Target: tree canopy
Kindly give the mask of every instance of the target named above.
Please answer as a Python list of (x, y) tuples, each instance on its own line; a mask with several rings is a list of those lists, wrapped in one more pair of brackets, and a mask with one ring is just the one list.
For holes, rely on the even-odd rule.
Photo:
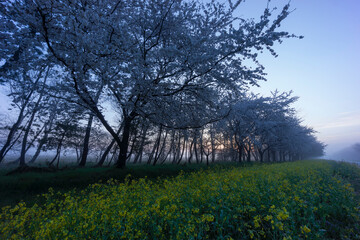
[[(20, 113), (1, 151), (1, 161), (11, 145), (16, 142), (16, 132), (23, 137), (23, 152), (33, 123), (43, 127), (39, 134), (32, 133), (34, 141), (38, 139), (40, 148), (49, 138), (49, 134), (57, 132), (57, 148), (62, 149), (63, 139), (72, 138), (66, 133), (64, 126), (82, 126), (84, 130), (83, 144), (77, 144), (81, 157), (80, 165), (85, 165), (92, 133), (97, 132), (92, 125), (99, 123), (99, 131), (106, 130), (110, 141), (109, 146), (104, 153), (109, 152), (115, 143), (119, 151), (116, 163), (117, 167), (124, 167), (128, 159), (138, 159), (150, 141), (155, 143), (149, 154), (149, 160), (173, 156), (175, 163), (184, 154), (203, 155), (216, 157), (215, 139), (219, 129), (225, 133), (223, 141), (236, 141), (238, 154), (241, 160), (243, 149), (247, 149), (250, 160), (250, 152), (258, 151), (261, 162), (265, 152), (278, 151), (289, 156), (302, 155), (317, 143), (312, 130), (301, 126), (290, 104), (296, 100), (286, 93), (265, 97), (249, 96), (247, 90), (250, 85), (259, 85), (265, 78), (264, 68), (258, 60), (258, 54), (266, 49), (276, 57), (274, 44), (296, 35), (278, 29), (290, 12), (289, 3), (278, 11), (266, 7), (258, 20), (234, 17), (234, 10), (241, 6), (241, 1), (231, 3), (167, 0), (137, 1), (83, 0), (79, 1), (17, 0), (1, 3), (1, 27), (0, 57), (4, 63), (1, 67), (1, 82), (7, 86), (16, 86), (21, 90), (11, 92), (12, 100)], [(111, 114), (116, 116), (116, 122), (109, 118), (108, 104), (113, 110)], [(205, 137), (210, 137), (209, 148), (205, 148)], [(60, 120), (54, 120), (54, 110)], [(28, 125), (29, 131), (19, 129)], [(60, 112), (49, 105), (56, 105)], [(44, 111), (34, 111), (40, 108)]]

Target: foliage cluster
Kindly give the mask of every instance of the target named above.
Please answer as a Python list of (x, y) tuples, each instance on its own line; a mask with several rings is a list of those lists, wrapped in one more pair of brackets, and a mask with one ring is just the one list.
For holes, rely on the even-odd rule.
[[(355, 194), (349, 183), (343, 179), (340, 175), (346, 165), (324, 161), (299, 161), (297, 162), (261, 165), (244, 168), (235, 168), (204, 170), (188, 174), (181, 174), (172, 178), (150, 181), (145, 178), (134, 180), (127, 179), (124, 183), (119, 183), (115, 180), (91, 185), (81, 192), (71, 191), (64, 194), (56, 193), (51, 189), (45, 196), (47, 202), (43, 205), (26, 206), (23, 202), (12, 208), (4, 207), (0, 216), (0, 237), (15, 239), (27, 238), (42, 239), (201, 239), (352, 239), (359, 238), (359, 206), (354, 198)], [(360, 172), (357, 170), (352, 172), (358, 176)]]
[[(0, 115), (5, 121), (0, 124), (0, 164), (12, 152), (20, 156), (15, 162), (24, 167), (37, 161), (38, 156), (46, 152), (56, 155), (47, 164), (59, 168), (61, 157), (69, 153), (76, 155), (77, 165), (84, 166), (89, 162), (88, 155), (95, 158), (99, 166), (115, 163), (121, 169), (129, 162), (139, 163), (143, 161), (153, 165), (166, 162), (205, 162), (230, 159), (252, 159), (260, 161), (295, 160), (322, 155), (324, 146), (315, 139), (312, 129), (303, 126), (290, 105), (296, 99), (289, 93), (275, 93), (266, 98), (249, 93), (250, 86), (257, 86), (267, 77), (258, 55), (267, 50), (276, 58), (276, 45), (289, 38), (302, 38), (283, 30), (280, 26), (292, 11), (289, 4), (276, 8), (270, 1), (257, 18), (241, 18), (235, 13), (243, 1), (179, 1), (155, 0), (133, 1), (94, 0), (80, 1), (19, 0), (0, 2), (0, 76), (0, 82), (11, 102), (9, 110), (14, 119)], [(33, 148), (37, 148), (31, 159), (27, 158)]]

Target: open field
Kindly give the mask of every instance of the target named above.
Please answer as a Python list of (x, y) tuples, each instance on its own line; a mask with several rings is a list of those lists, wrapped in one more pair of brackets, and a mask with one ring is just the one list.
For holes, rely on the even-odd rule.
[[(149, 179), (155, 179), (159, 177), (169, 177), (178, 175), (182, 171), (185, 173), (209, 168), (203, 164), (177, 165), (171, 164), (154, 166), (144, 165), (131, 165), (130, 163), (126, 169), (121, 169), (113, 167), (109, 167), (93, 168), (89, 167), (83, 168), (75, 168), (75, 167), (54, 172), (31, 172), (6, 176), (6, 175), (11, 169), (6, 168), (0, 169), (0, 207), (8, 205), (15, 206), (21, 199), (30, 204), (37, 203), (40, 199), (35, 196), (39, 194), (46, 193), (50, 187), (57, 191), (65, 192), (74, 189), (72, 188), (82, 189), (86, 188), (89, 184), (97, 183), (101, 181), (105, 182), (110, 179), (115, 179), (121, 182), (130, 174), (132, 179), (142, 178), (146, 176)], [(221, 166), (226, 167), (234, 166), (234, 163), (222, 163)], [(218, 164), (212, 164), (211, 168)], [(241, 164), (244, 165), (249, 166), (249, 164)]]
[[(207, 169), (177, 174), (175, 169), (173, 176), (152, 180), (136, 177), (137, 170), (131, 169), (133, 175), (126, 178), (124, 184), (112, 179), (105, 183), (96, 183), (82, 189), (59, 193), (51, 189), (44, 197), (44, 203), (32, 205), (21, 203), (14, 207), (4, 207), (0, 216), (0, 238), (5, 239), (9, 238), (18, 239), (26, 238), (43, 239), (212, 239), (359, 239), (360, 226), (359, 189), (360, 169), (349, 164), (330, 161), (313, 160), (242, 167), (220, 165)], [(82, 169), (73, 171), (94, 171), (98, 175), (105, 174), (106, 170), (93, 170)], [(56, 173), (60, 184), (61, 173)], [(158, 174), (161, 169), (156, 169)]]

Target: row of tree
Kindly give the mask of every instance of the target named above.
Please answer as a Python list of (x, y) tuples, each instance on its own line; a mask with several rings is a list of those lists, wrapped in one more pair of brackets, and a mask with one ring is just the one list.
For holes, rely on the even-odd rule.
[[(85, 166), (89, 155), (96, 156), (98, 165), (115, 163), (119, 167), (124, 167), (127, 162), (154, 164), (168, 162), (206, 162), (218, 160), (259, 161), (291, 160), (322, 154), (324, 146), (314, 138), (312, 129), (302, 126), (291, 105), (296, 99), (289, 93), (275, 93), (270, 97), (262, 97), (248, 93), (248, 85), (257, 85), (265, 76), (264, 69), (257, 59), (258, 53), (266, 49), (276, 56), (272, 46), (286, 38), (297, 36), (278, 30), (281, 23), (289, 14), (289, 5), (285, 5), (276, 17), (271, 17), (275, 11), (267, 7), (258, 21), (234, 17), (233, 13), (242, 1), (228, 3), (167, 0), (138, 1), (82, 0), (78, 1), (18, 0), (1, 3), (0, 17), (1, 27), (0, 56), (2, 63), (0, 70), (0, 79), (12, 101), (10, 109), (15, 119), (2, 127), (3, 142), (0, 152), (0, 163), (13, 148), (20, 152), (18, 161), (22, 166), (36, 161), (41, 153), (51, 150), (55, 155), (49, 164), (58, 166), (61, 154), (65, 150), (76, 153), (78, 165)], [(30, 149), (35, 152), (26, 160)]]

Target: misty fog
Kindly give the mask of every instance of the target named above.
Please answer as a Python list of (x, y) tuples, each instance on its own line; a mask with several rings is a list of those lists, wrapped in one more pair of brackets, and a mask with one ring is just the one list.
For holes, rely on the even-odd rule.
[(329, 156), (330, 159), (338, 160), (340, 161), (355, 162), (360, 163), (360, 142), (358, 142), (337, 152)]

